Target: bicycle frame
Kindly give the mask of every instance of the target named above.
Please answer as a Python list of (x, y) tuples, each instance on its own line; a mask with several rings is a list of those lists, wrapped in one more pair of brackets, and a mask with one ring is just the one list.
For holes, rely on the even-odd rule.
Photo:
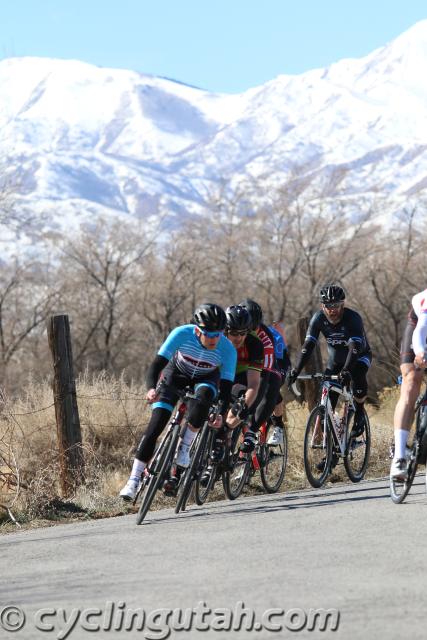
[[(258, 459), (257, 448), (256, 446), (252, 453), (251, 458), (252, 466), (254, 471), (258, 471), (262, 468)], [(266, 440), (267, 428), (267, 424), (265, 421), (261, 426), (259, 430), (258, 444), (264, 444)]]
[[(158, 452), (163, 444), (164, 440), (166, 439), (176, 423), (180, 424), (184, 417), (186, 410), (186, 404), (182, 399), (180, 403), (173, 414), (169, 420), (168, 427), (164, 432), (156, 448), (156, 450), (153, 456), (147, 465), (145, 472), (145, 476), (147, 474), (147, 470), (151, 475), (152, 471), (151, 465), (155, 461), (157, 452)], [(138, 497), (138, 494), (133, 502), (135, 503)]]
[[(326, 426), (326, 416), (329, 417), (334, 435), (335, 443), (339, 447), (341, 455), (344, 456), (347, 450), (348, 444), (348, 435), (347, 431), (348, 418), (350, 410), (355, 411), (352, 391), (333, 382), (326, 379), (323, 383), (320, 405), (325, 407), (325, 428)], [(337, 424), (334, 411), (330, 399), (330, 394), (331, 390), (341, 396), (344, 404), (344, 410), (339, 423)], [(325, 439), (326, 428), (323, 437)]]
[[(342, 456), (346, 455), (349, 444), (347, 430), (348, 421), (350, 410), (355, 411), (352, 389), (346, 387), (342, 387), (338, 382), (338, 375), (325, 375), (321, 373), (307, 374), (299, 375), (297, 379), (304, 380), (322, 379), (322, 385), (321, 398), (319, 404), (324, 407), (325, 415), (324, 414), (323, 447), (326, 445), (327, 417), (332, 425), (332, 431), (335, 443), (337, 445)], [(340, 425), (337, 424), (330, 399), (330, 392), (332, 391), (340, 395), (344, 403), (344, 412), (340, 420)], [(295, 385), (292, 388), (294, 393), (297, 397), (302, 395)]]

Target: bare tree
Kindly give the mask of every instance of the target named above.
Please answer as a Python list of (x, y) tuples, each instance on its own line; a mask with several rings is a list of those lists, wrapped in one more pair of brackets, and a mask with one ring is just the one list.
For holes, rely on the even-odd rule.
[(61, 277), (63, 284), (64, 302), (71, 310), (77, 346), (75, 358), (77, 366), (82, 366), (83, 360), (90, 361), (94, 368), (111, 370), (117, 366), (121, 350), (129, 344), (137, 328), (133, 318), (133, 295), (139, 284), (141, 265), (148, 260), (154, 241), (155, 231), (145, 232), (134, 225), (116, 221), (112, 223), (105, 219), (99, 219), (94, 227), (85, 229), (77, 238), (69, 241), (62, 249), (63, 257), (61, 268)]
[[(30, 338), (38, 328), (43, 327), (58, 298), (57, 292), (44, 277), (43, 270), (40, 263), (34, 262), (19, 262), (15, 260), (3, 266), (0, 275), (0, 363), (2, 384), (14, 384), (16, 380), (10, 379), (9, 372), (12, 362), (17, 363), (21, 356), (24, 360)], [(28, 359), (20, 364), (22, 369), (28, 368)]]

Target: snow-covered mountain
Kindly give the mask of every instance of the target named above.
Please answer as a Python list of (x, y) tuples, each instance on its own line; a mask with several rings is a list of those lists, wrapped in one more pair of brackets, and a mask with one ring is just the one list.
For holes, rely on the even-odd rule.
[(21, 206), (38, 215), (48, 228), (63, 227), (99, 212), (147, 217), (166, 210), (169, 215), (202, 212), (212, 194), (225, 183), (234, 186), (249, 180), (269, 191), (297, 177), (305, 188), (317, 189), (329, 196), (370, 196), (381, 194), (403, 198), (417, 196), (427, 187), (427, 84), (427, 20), (423, 20), (385, 46), (360, 59), (344, 59), (324, 69), (316, 69), (296, 76), (282, 75), (265, 84), (237, 95), (214, 94), (170, 80), (129, 71), (100, 68), (82, 62), (34, 58), (11, 58), (0, 61), (0, 165), (3, 175), (15, 177)]

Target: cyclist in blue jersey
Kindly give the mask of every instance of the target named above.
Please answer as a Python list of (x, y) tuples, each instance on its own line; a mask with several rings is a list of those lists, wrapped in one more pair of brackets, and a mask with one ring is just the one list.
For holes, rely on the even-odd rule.
[[(138, 446), (130, 476), (120, 495), (124, 500), (133, 500), (137, 493), (142, 474), (147, 464), (154, 454), (157, 440), (167, 424), (179, 396), (176, 390), (182, 390), (189, 386), (193, 387), (196, 398), (188, 402), (188, 424), (178, 448), (176, 463), (179, 468), (186, 468), (189, 463), (189, 450), (196, 434), (207, 418), (212, 403), (217, 397), (219, 401), (221, 421), (227, 411), (235, 374), (237, 354), (233, 345), (223, 334), (226, 322), (225, 310), (215, 304), (208, 303), (200, 305), (194, 312), (194, 324), (179, 326), (171, 332), (159, 350), (147, 373), (147, 400), (153, 407), (151, 418)], [(170, 494), (174, 493), (178, 479), (171, 478), (165, 484), (165, 491)]]

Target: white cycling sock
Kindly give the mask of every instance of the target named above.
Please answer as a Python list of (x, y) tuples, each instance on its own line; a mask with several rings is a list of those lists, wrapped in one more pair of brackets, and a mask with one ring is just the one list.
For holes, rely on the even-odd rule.
[(408, 438), (409, 433), (407, 430), (399, 429), (394, 430), (395, 444), (395, 450), (394, 459), (400, 459), (406, 457), (406, 446)]
[(197, 434), (197, 432), (191, 431), (188, 427), (185, 431), (181, 441), (184, 446), (190, 447), (193, 441)]
[(134, 460), (132, 469), (129, 480), (136, 482), (141, 480), (141, 476), (146, 466), (146, 463), (135, 458)]

